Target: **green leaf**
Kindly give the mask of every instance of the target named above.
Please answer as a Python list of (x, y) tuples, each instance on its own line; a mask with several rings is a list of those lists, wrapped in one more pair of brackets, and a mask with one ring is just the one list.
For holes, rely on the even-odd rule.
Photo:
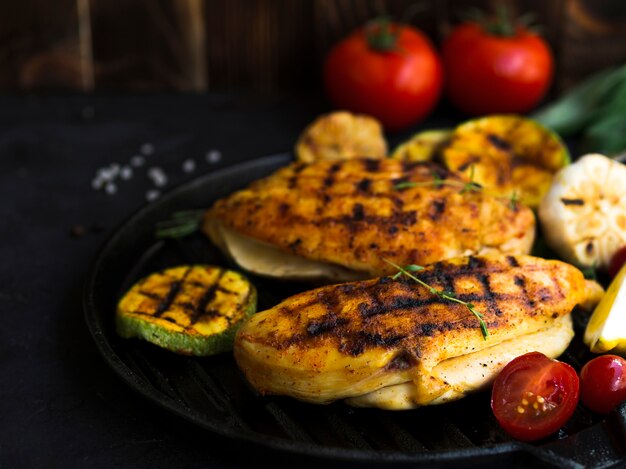
[(155, 228), (155, 237), (160, 239), (171, 238), (181, 238), (194, 233), (200, 228), (204, 210), (187, 210), (173, 213), (170, 219), (157, 222)]
[(395, 185), (394, 184), (394, 189), (396, 190), (400, 190), (408, 188), (411, 188), (416, 186), (416, 183), (414, 182), (402, 182)]
[(615, 94), (621, 87), (626, 86), (626, 65), (616, 68), (611, 68), (598, 73), (583, 81), (560, 99), (534, 113), (531, 117), (564, 136), (571, 135), (581, 131), (591, 122), (598, 117), (598, 115), (606, 106), (610, 106)]
[(444, 183), (444, 181), (439, 175), (436, 171), (432, 171), (434, 183), (436, 188), (437, 188), (441, 187)]
[(424, 269), (424, 267), (419, 265), (412, 264), (404, 267), (404, 269), (410, 272), (415, 272), (420, 271)]
[(182, 211), (174, 212), (172, 215), (172, 219), (191, 219), (196, 220), (201, 219), (205, 211), (203, 210), (184, 210)]
[(600, 152), (609, 155), (614, 155), (626, 149), (626, 109), (625, 111), (607, 115), (590, 126), (585, 130), (583, 138), (585, 151)]
[(516, 210), (517, 206), (518, 199), (518, 195), (516, 190), (513, 190), (513, 191), (510, 197), (510, 201), (509, 206), (511, 210)]

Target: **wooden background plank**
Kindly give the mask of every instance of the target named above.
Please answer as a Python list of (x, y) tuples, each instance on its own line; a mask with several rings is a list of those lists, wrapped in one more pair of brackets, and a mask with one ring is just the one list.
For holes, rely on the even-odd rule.
[(230, 0), (55, 0), (24, 0), (20, 2), (0, 2), (0, 91), (32, 90), (58, 88), (88, 91), (110, 89), (136, 91), (170, 90), (191, 91), (244, 89), (264, 92), (291, 91), (303, 92), (320, 89), (323, 58), (333, 44), (355, 28), (381, 13), (387, 13), (398, 19), (410, 17), (410, 22), (425, 31), (438, 47), (452, 26), (458, 22), (462, 11), (473, 6), (489, 9), (503, 3), (516, 13), (534, 11), (544, 34), (555, 52), (557, 73), (555, 84), (557, 90), (563, 90), (593, 71), (626, 62), (626, 3), (622, 0), (443, 0), (423, 0), (420, 11), (410, 14), (415, 0)]
[(65, 87), (73, 89), (84, 89), (83, 74), (81, 70), (77, 6), (75, 0), (59, 0), (54, 3), (54, 8), (44, 0), (25, 0), (20, 2), (1, 2), (0, 7), (0, 89), (10, 91), (21, 89), (28, 90), (49, 87)]

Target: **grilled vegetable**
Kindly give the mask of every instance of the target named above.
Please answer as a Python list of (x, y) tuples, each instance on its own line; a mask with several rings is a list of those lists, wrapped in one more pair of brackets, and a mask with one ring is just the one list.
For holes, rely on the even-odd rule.
[(392, 154), (390, 158), (406, 161), (428, 161), (433, 160), (439, 150), (452, 134), (452, 130), (446, 129), (437, 129), (419, 132), (410, 139), (397, 147)]
[(326, 115), (320, 117), (304, 130), (297, 142), (295, 149), (296, 160), (308, 163), (319, 160), (335, 160), (348, 159), (358, 157), (385, 158), (387, 150), (387, 145), (382, 132), (381, 124), (375, 119), (369, 116), (352, 114), (343, 110)]
[[(351, 405), (401, 409), (447, 402), (488, 385), (511, 359), (534, 349), (554, 358), (564, 351), (573, 336), (570, 311), (587, 298), (587, 283), (579, 270), (568, 264), (527, 256), (493, 255), (457, 258), (436, 263), (414, 273), (428, 288), (405, 276), (396, 278), (388, 277), (324, 287), (292, 296), (273, 308), (253, 316), (238, 331), (234, 348), (236, 361), (252, 385), (263, 394), (280, 394), (315, 403), (325, 403), (346, 398)], [(485, 340), (479, 322), (466, 306), (433, 293), (431, 288), (463, 301), (471, 301), (476, 311), (482, 314), (490, 334)]]
[(116, 328), (119, 335), (124, 338), (137, 337), (179, 354), (202, 356), (220, 353), (231, 349), (235, 333), (244, 320), (256, 311), (256, 291), (253, 285), (239, 273), (218, 267), (201, 265), (175, 267), (151, 274), (134, 285), (119, 302), (116, 314)]
[(613, 256), (622, 246), (626, 245), (626, 166), (599, 154), (591, 154), (582, 157), (574, 164), (558, 172), (550, 189), (540, 207), (539, 214), (546, 243), (563, 258), (569, 262), (586, 267), (608, 268)]
[(295, 163), (219, 201), (208, 211), (203, 224), (203, 231), (244, 269), (266, 276), (332, 281), (364, 278), (387, 274), (395, 271), (383, 258), (398, 264), (425, 264), (456, 256), (492, 252), (511, 254), (528, 254), (534, 238), (534, 215), (528, 208), (505, 199), (499, 199), (477, 189), (465, 179), (431, 162), (406, 162), (390, 159), (355, 159), (339, 162), (321, 161), (310, 164)]
[(532, 208), (536, 208), (550, 187), (554, 173), (570, 162), (569, 152), (558, 136), (534, 121), (516, 115), (497, 115), (468, 121), (455, 129), (448, 142), (441, 151), (442, 162), (451, 170), (473, 175), (473, 180), (491, 192), (501, 196), (510, 196), (515, 192), (521, 201)]

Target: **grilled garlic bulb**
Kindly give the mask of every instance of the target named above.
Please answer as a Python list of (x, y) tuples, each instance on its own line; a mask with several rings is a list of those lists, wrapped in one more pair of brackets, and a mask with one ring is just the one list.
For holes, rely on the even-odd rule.
[(539, 216), (544, 237), (551, 248), (566, 260), (576, 265), (606, 269), (613, 255), (618, 249), (626, 244), (626, 166), (600, 154), (590, 154), (582, 157), (575, 163), (562, 169), (556, 174), (552, 186), (540, 205)]

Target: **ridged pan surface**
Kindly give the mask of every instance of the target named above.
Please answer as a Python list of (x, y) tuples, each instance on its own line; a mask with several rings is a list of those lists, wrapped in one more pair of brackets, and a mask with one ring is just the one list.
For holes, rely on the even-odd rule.
[[(197, 234), (177, 240), (157, 240), (154, 236), (155, 224), (170, 217), (176, 211), (205, 208), (215, 200), (236, 190), (288, 163), (292, 156), (285, 154), (252, 161), (206, 175), (175, 190), (135, 213), (118, 228), (101, 250), (86, 284), (84, 296), (85, 319), (104, 360), (135, 390), (164, 408), (204, 428), (228, 437), (310, 457), (375, 464), (420, 463), (479, 465), (501, 464), (508, 461), (535, 467), (607, 467), (619, 462), (626, 452), (626, 405), (603, 420), (593, 415), (580, 406), (571, 420), (558, 435), (536, 444), (525, 444), (514, 441), (500, 429), (490, 409), (489, 393), (480, 393), (451, 404), (401, 412), (351, 408), (341, 403), (318, 407), (282, 397), (260, 397), (248, 386), (229, 353), (207, 358), (193, 358), (176, 355), (144, 342), (120, 339), (115, 333), (113, 320), (116, 303), (122, 294), (139, 278), (156, 270), (188, 263), (229, 264), (204, 236)], [(306, 289), (305, 285), (250, 277), (259, 291), (259, 310), (267, 309), (289, 295)], [(563, 358), (577, 369), (590, 357), (580, 339), (584, 318), (576, 317), (577, 336)]]

